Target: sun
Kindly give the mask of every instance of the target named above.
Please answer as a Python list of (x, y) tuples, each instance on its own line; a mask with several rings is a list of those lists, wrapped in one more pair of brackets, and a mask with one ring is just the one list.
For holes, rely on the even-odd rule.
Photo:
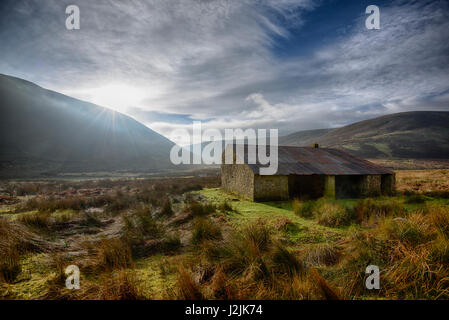
[(110, 84), (89, 90), (90, 101), (98, 105), (112, 109), (122, 113), (126, 112), (127, 108), (137, 106), (145, 96), (143, 90), (127, 85), (114, 83)]

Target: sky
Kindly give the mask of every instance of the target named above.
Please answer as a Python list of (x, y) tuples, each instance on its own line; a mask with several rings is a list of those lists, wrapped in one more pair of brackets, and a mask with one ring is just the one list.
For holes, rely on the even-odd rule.
[[(0, 5), (0, 73), (26, 79), (46, 88), (123, 112), (169, 138), (175, 129), (191, 129), (193, 121), (202, 121), (203, 129), (246, 128), (278, 129), (280, 136), (301, 130), (336, 127), (386, 114), (416, 110), (449, 110), (449, 1), (307, 0), (97, 0), (1, 0)], [(376, 4), (380, 10), (380, 30), (367, 30), (365, 8)], [(77, 5), (80, 10), (80, 30), (66, 30), (67, 5)], [(174, 141), (180, 144), (189, 144), (187, 137)]]

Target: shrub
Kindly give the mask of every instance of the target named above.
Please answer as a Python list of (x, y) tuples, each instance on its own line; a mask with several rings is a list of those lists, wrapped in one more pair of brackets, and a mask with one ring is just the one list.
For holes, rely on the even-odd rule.
[(193, 227), (191, 241), (193, 244), (197, 245), (201, 243), (205, 240), (216, 240), (221, 239), (221, 232), (220, 228), (209, 220), (204, 218), (196, 218), (193, 223)]

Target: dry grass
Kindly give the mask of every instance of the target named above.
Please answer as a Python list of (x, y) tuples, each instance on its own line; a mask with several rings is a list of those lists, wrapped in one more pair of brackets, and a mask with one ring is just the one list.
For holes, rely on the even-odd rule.
[(40, 296), (39, 299), (44, 300), (138, 300), (149, 299), (150, 297), (144, 294), (138, 279), (130, 271), (124, 270), (119, 270), (114, 272), (101, 274), (97, 282), (92, 282), (84, 279), (80, 290), (69, 290), (57, 283), (51, 283), (45, 293)]
[(133, 261), (131, 251), (131, 249), (127, 243), (116, 238), (102, 240), (98, 245), (98, 251), (97, 256), (98, 266), (103, 269), (107, 271), (111, 271), (117, 269), (125, 269), (133, 266)]
[(20, 255), (16, 248), (9, 248), (5, 251), (0, 252), (0, 281), (2, 282), (11, 283), (15, 281), (17, 277), (21, 272), (22, 270), (20, 262)]
[(437, 169), (435, 170), (404, 170), (396, 171), (396, 185), (397, 191), (406, 194), (413, 194), (415, 193), (448, 197), (449, 195), (449, 169)]
[(46, 251), (50, 250), (53, 246), (34, 233), (30, 231), (23, 225), (17, 222), (1, 217), (0, 218), (0, 252), (5, 252), (12, 249), (17, 250), (20, 254), (28, 252), (39, 252)]
[(193, 222), (193, 226), (191, 240), (191, 244), (198, 245), (205, 241), (210, 240), (219, 240), (222, 236), (221, 231), (219, 227), (206, 218), (197, 217)]
[(178, 291), (178, 298), (185, 300), (200, 300), (204, 298), (203, 294), (202, 294), (200, 285), (195, 281), (191, 273), (184, 268), (183, 266), (179, 266), (178, 269), (177, 287)]
[(35, 213), (28, 213), (19, 215), (18, 220), (19, 221), (23, 224), (29, 227), (41, 229), (49, 229), (51, 222), (51, 214), (47, 212), (39, 212)]
[(332, 227), (336, 227), (348, 225), (353, 221), (353, 213), (352, 211), (337, 203), (329, 202), (323, 199), (324, 200), (318, 200), (315, 206), (314, 210), (314, 214), (318, 223), (322, 225)]
[[(48, 198), (41, 190), (57, 187), (50, 184), (41, 184), (38, 188), (28, 185), (22, 192), (32, 192), (40, 197), (28, 205), (39, 212), (17, 214), (15, 219), (0, 218), (0, 277), (11, 287), (27, 286), (43, 279), (34, 271), (30, 280), (25, 279), (30, 267), (38, 269), (24, 254), (45, 251), (56, 252), (50, 255), (42, 254), (46, 262), (42, 266), (50, 275), (45, 284), (47, 291), (39, 298), (52, 299), (136, 299), (149, 298), (146, 288), (152, 286), (162, 292), (161, 296), (183, 299), (342, 299), (386, 298), (391, 299), (449, 299), (449, 210), (446, 199), (434, 197), (444, 195), (447, 180), (446, 173), (441, 171), (423, 174), (414, 171), (400, 172), (398, 186), (405, 197), (340, 201), (324, 199), (316, 201), (292, 201), (294, 214), (278, 215), (257, 220), (259, 215), (264, 215), (262, 205), (238, 202), (229, 203), (229, 197), (203, 198), (208, 191), (181, 196), (181, 192), (201, 189), (201, 179), (182, 179), (90, 182), (81, 184), (75, 183), (75, 189), (87, 186), (109, 185), (120, 191), (112, 196), (118, 199), (110, 201), (106, 195), (92, 197), (70, 196), (68, 201)], [(82, 288), (74, 292), (64, 288), (64, 266), (81, 260)], [(369, 291), (365, 288), (365, 267), (371, 264), (379, 265), (381, 272), (381, 290)], [(82, 211), (86, 206), (104, 209), (104, 213), (86, 214)], [(67, 249), (75, 252), (67, 255), (58, 244), (64, 241)], [(182, 265), (177, 271), (166, 272), (166, 267)], [(288, 204), (276, 206), (277, 213), (282, 211)], [(71, 208), (66, 212), (50, 213), (61, 208)], [(74, 236), (73, 230), (84, 233), (83, 237)], [(267, 213), (272, 211), (274, 206), (266, 206)], [(110, 212), (120, 212), (122, 216), (110, 215)], [(174, 220), (179, 221), (175, 226), (170, 223)]]
[(336, 245), (332, 243), (319, 243), (310, 245), (303, 250), (302, 255), (304, 261), (307, 266), (329, 266), (334, 265), (340, 260), (341, 256), (341, 249)]
[(354, 207), (354, 212), (356, 219), (358, 223), (368, 222), (372, 222), (377, 220), (388, 216), (393, 217), (401, 216), (405, 215), (405, 211), (403, 207), (397, 201), (393, 200), (379, 202), (373, 199), (369, 198), (359, 200)]
[(186, 211), (191, 213), (193, 216), (198, 217), (203, 217), (215, 212), (216, 208), (216, 206), (212, 204), (208, 203), (203, 203), (193, 200), (192, 200), (187, 203), (186, 207)]
[(426, 299), (449, 298), (449, 270), (447, 262), (449, 255), (449, 241), (446, 235), (447, 220), (449, 209), (445, 206), (433, 206), (425, 212), (419, 211), (413, 213), (404, 218), (396, 218), (388, 217), (381, 219), (378, 227), (354, 234), (342, 267), (343, 275), (339, 280), (345, 283), (345, 293), (347, 298), (351, 298), (371, 294), (363, 286), (365, 276), (363, 270), (367, 265), (372, 264), (378, 265), (382, 271), (382, 287), (378, 295), (394, 299)]

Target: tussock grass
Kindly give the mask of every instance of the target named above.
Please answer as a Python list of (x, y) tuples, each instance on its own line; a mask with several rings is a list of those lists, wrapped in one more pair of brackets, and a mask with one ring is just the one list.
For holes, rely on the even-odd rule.
[(427, 242), (434, 239), (435, 234), (432, 232), (430, 224), (428, 220), (425, 216), (418, 214), (414, 214), (406, 218), (393, 218), (389, 217), (383, 220), (379, 226), (378, 231), (384, 239), (398, 240), (414, 246)]
[(353, 211), (338, 203), (334, 201), (324, 198), (322, 198), (315, 201), (301, 201), (297, 199), (293, 199), (292, 206), (293, 211), (298, 217), (309, 218), (314, 217), (317, 222), (322, 225), (330, 227), (337, 227), (349, 225), (354, 219), (354, 215)]
[(342, 267), (343, 274), (340, 281), (345, 282), (345, 293), (347, 298), (373, 293), (368, 292), (363, 286), (365, 276), (362, 271), (369, 264), (378, 265), (382, 273), (382, 288), (377, 294), (384, 297), (402, 299), (426, 299), (449, 298), (449, 269), (447, 264), (449, 256), (449, 241), (445, 235), (447, 222), (446, 217), (447, 207), (436, 206), (427, 208), (425, 212), (419, 210), (404, 217), (392, 217), (388, 216), (379, 220), (379, 225), (371, 230), (359, 231), (355, 233), (352, 239), (350, 249), (351, 253), (345, 257), (345, 261)]
[(98, 280), (94, 282), (84, 279), (80, 290), (69, 290), (55, 282), (51, 283), (45, 293), (40, 296), (39, 299), (44, 300), (141, 300), (150, 298), (143, 293), (143, 290), (136, 276), (129, 271), (125, 270), (118, 270), (111, 273), (105, 273), (100, 275)]
[(76, 211), (85, 210), (91, 207), (104, 207), (111, 213), (116, 214), (135, 205), (136, 203), (136, 198), (125, 194), (118, 190), (115, 195), (106, 195), (91, 197), (76, 196), (60, 198), (46, 197), (35, 197), (30, 199), (23, 204), (17, 207), (16, 212), (31, 211), (36, 210), (40, 212), (54, 212), (58, 210), (72, 210)]
[(186, 207), (186, 211), (191, 213), (194, 217), (203, 217), (215, 212), (216, 208), (216, 206), (210, 203), (204, 203), (204, 204), (194, 200), (192, 200), (187, 203)]
[(152, 217), (151, 210), (147, 208), (141, 208), (137, 210), (132, 214), (122, 214), (122, 218), (124, 223), (123, 229), (124, 237), (132, 242), (137, 242), (146, 239), (153, 239), (161, 237), (164, 233), (164, 228), (157, 220)]
[(294, 199), (292, 203), (293, 212), (297, 215), (301, 217), (308, 218), (312, 217), (314, 213), (314, 202), (312, 201), (306, 201), (302, 202), (298, 199)]
[(51, 215), (50, 213), (46, 212), (38, 212), (36, 213), (28, 213), (19, 215), (18, 220), (19, 221), (26, 226), (41, 229), (49, 229), (50, 226), (52, 222)]
[(227, 199), (223, 199), (225, 200), (219, 204), (217, 208), (220, 212), (225, 213), (232, 212), (236, 212), (236, 211), (232, 206)]
[(314, 209), (314, 214), (318, 223), (325, 226), (334, 227), (345, 226), (350, 224), (353, 220), (354, 216), (352, 211), (339, 204), (328, 201), (324, 199), (321, 199), (316, 202)]
[(306, 298), (321, 299), (335, 299), (339, 297), (335, 290), (318, 274), (314, 274), (308, 271), (306, 264), (293, 252), (277, 241), (273, 240), (273, 231), (264, 224), (256, 221), (238, 230), (234, 231), (223, 241), (210, 241), (203, 243), (201, 250), (206, 251), (205, 255), (208, 265), (212, 266), (213, 274), (210, 280), (200, 286), (191, 273), (184, 269), (178, 272), (183, 283), (178, 283), (184, 293), (181, 298), (246, 299), (302, 299)]
[(16, 250), (21, 254), (28, 252), (41, 252), (48, 251), (54, 247), (34, 233), (29, 230), (23, 225), (15, 221), (0, 217), (0, 252), (5, 252), (12, 249)]
[(160, 213), (161, 216), (168, 217), (172, 216), (174, 213), (171, 202), (168, 198), (164, 203), (162, 209)]
[(105, 300), (136, 300), (149, 299), (143, 293), (138, 280), (130, 271), (121, 270), (112, 274), (105, 274), (102, 279), (98, 282), (100, 284), (87, 289), (82, 299), (98, 300), (96, 299)]
[(200, 300), (204, 299), (201, 289), (200, 285), (195, 281), (191, 273), (184, 268), (185, 267), (179, 265), (177, 275), (177, 287), (178, 293), (177, 291), (178, 298), (185, 300)]
[(215, 224), (214, 224), (209, 220), (205, 218), (201, 218), (197, 217), (193, 222), (193, 226), (191, 240), (191, 244), (197, 245), (207, 240), (216, 240), (221, 239), (222, 236), (220, 228)]
[(18, 275), (22, 272), (20, 261), (20, 254), (16, 248), (12, 247), (7, 249), (6, 251), (0, 251), (0, 281), (8, 283), (13, 283), (16, 279)]
[(366, 199), (362, 199), (358, 201), (354, 208), (356, 218), (358, 223), (367, 222), (371, 220), (376, 220), (388, 216), (393, 217), (402, 216), (406, 214), (405, 209), (395, 200), (384, 201), (380, 202), (370, 198)]
[(211, 280), (210, 290), (212, 291), (211, 294), (214, 299), (227, 300), (234, 300), (239, 298), (238, 289), (235, 284), (219, 267), (218, 269), (214, 274)]
[(427, 217), (429, 218), (439, 234), (446, 239), (449, 239), (449, 208), (441, 206), (428, 206), (426, 212), (427, 210)]
[(298, 258), (286, 248), (279, 244), (277, 244), (274, 249), (272, 255), (272, 261), (274, 265), (274, 268), (281, 272), (286, 273), (292, 276), (292, 275), (302, 273), (306, 270), (303, 262), (298, 260)]
[(330, 266), (336, 264), (340, 260), (341, 256), (341, 251), (335, 244), (331, 243), (317, 243), (319, 244), (314, 244), (307, 247), (304, 251), (302, 255), (306, 265), (309, 266)]
[(133, 266), (133, 261), (131, 251), (131, 249), (127, 243), (116, 238), (102, 240), (98, 245), (97, 254), (97, 259), (98, 267), (107, 271), (111, 271), (117, 269), (125, 269)]

